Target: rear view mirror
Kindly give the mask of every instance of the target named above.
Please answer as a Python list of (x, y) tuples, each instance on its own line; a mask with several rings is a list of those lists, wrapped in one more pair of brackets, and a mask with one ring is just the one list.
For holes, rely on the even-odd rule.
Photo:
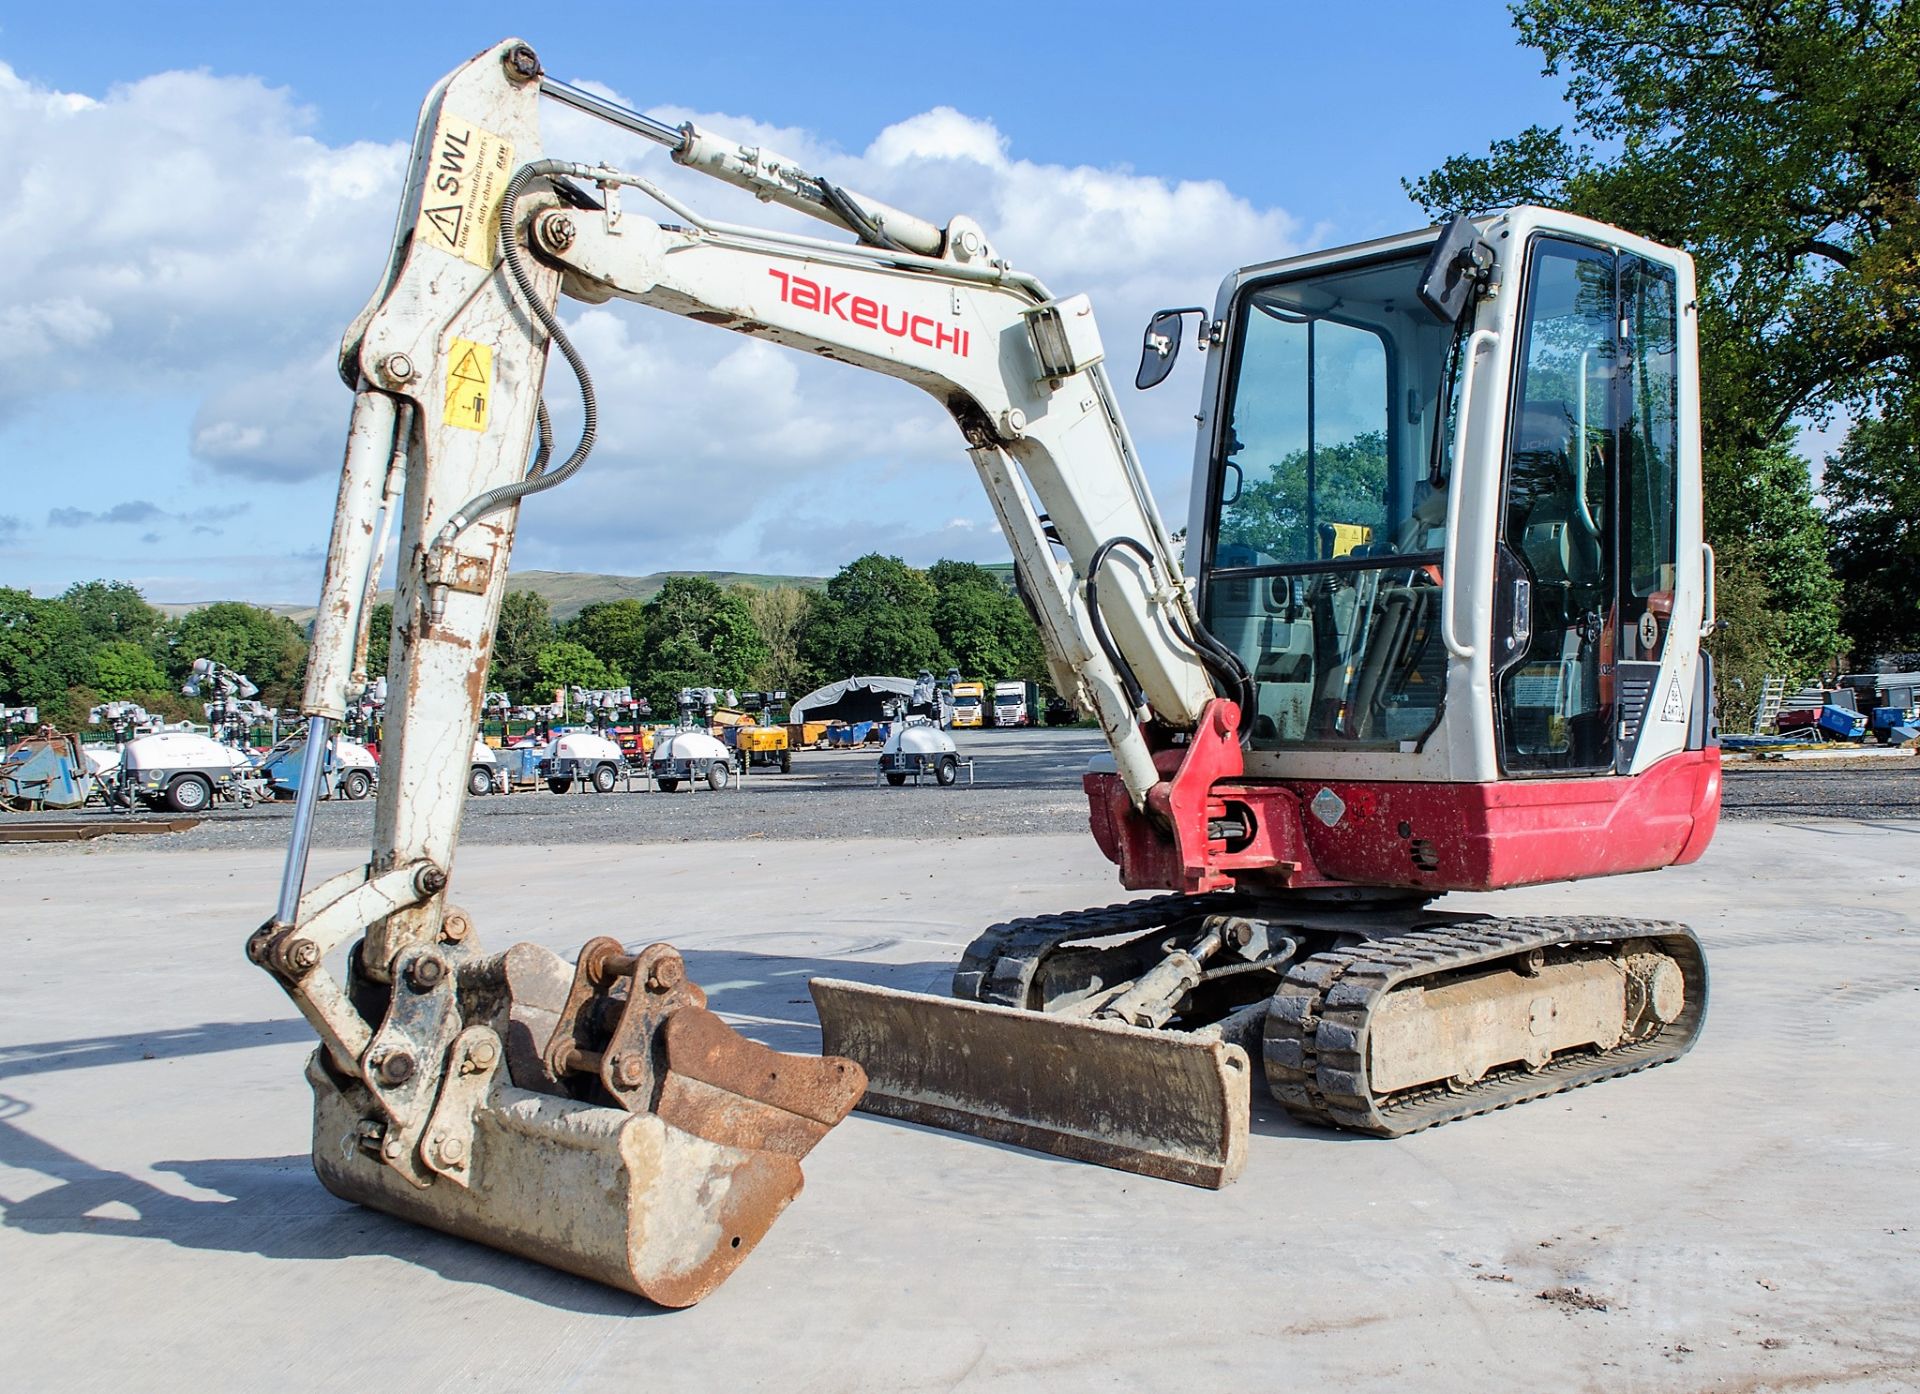
[(1145, 390), (1158, 385), (1170, 374), (1178, 356), (1185, 314), (1198, 314), (1205, 321), (1205, 312), (1197, 307), (1159, 310), (1152, 317), (1143, 337), (1141, 359), (1136, 375), (1136, 389)]
[(1417, 292), (1422, 302), (1444, 323), (1457, 325), (1465, 312), (1473, 294), (1490, 283), (1495, 260), (1494, 248), (1481, 239), (1476, 225), (1464, 215), (1456, 215), (1445, 227), (1422, 272)]

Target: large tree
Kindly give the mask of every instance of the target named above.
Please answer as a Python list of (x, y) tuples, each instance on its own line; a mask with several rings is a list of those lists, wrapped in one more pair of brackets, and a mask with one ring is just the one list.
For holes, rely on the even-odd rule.
[[(1835, 615), (1825, 559), (1807, 544), (1782, 552), (1768, 534), (1780, 525), (1804, 544), (1814, 541), (1816, 516), (1802, 479), (1771, 453), (1791, 441), (1791, 422), (1842, 411), (1861, 417), (1899, 409), (1912, 391), (1920, 336), (1920, 95), (1913, 76), (1920, 51), (1920, 5), (1908, 0), (1527, 0), (1513, 8), (1521, 39), (1544, 54), (1547, 73), (1566, 77), (1574, 128), (1531, 128), (1477, 156), (1457, 156), (1408, 188), (1434, 214), (1531, 201), (1569, 208), (1692, 251), (1699, 267), (1707, 527), (1720, 552), (1726, 636), (1714, 642), (1727, 672), (1739, 629), (1776, 631), (1786, 637), (1757, 649), (1789, 677), (1804, 677), (1830, 656)], [(1770, 550), (1775, 567), (1749, 576), (1737, 571)], [(1737, 596), (1766, 613), (1733, 608)], [(1795, 597), (1819, 613), (1794, 612)]]
[(167, 678), (150, 652), (143, 646), (130, 640), (116, 639), (97, 645), (89, 656), (88, 675), (91, 688), (103, 699), (109, 701), (132, 699), (142, 700), (165, 689)]
[(811, 611), (800, 645), (800, 656), (823, 681), (864, 674), (906, 676), (941, 665), (942, 645), (932, 615), (937, 593), (925, 574), (896, 558), (871, 553), (848, 564), (827, 583), (826, 591)]
[(632, 683), (643, 670), (648, 622), (647, 610), (639, 600), (628, 598), (609, 602), (588, 604), (562, 631), (565, 637), (585, 646), (614, 671), (622, 675), (621, 683)]
[(679, 689), (690, 686), (747, 687), (769, 653), (742, 598), (704, 577), (672, 576), (646, 604), (646, 634), (636, 691), (650, 702), (657, 713), (675, 711)]
[[(22, 589), (0, 588), (0, 702), (50, 706), (63, 697), (67, 689), (85, 679), (92, 646), (88, 632), (60, 602), (39, 599)], [(43, 719), (56, 719), (43, 711)]]
[(940, 560), (926, 574), (936, 593), (931, 618), (942, 647), (942, 665), (957, 667), (964, 676), (988, 682), (1011, 679), (1044, 680), (1047, 675), (1038, 631), (1024, 604), (993, 573), (974, 563)]
[(59, 603), (97, 643), (124, 641), (137, 645), (155, 657), (164, 656), (166, 618), (159, 610), (147, 602), (139, 589), (128, 583), (99, 579), (72, 585), (59, 597)]
[(488, 686), (494, 691), (505, 691), (516, 701), (546, 700), (551, 695), (538, 692), (542, 681), (537, 665), (539, 654), (554, 640), (554, 626), (548, 601), (536, 591), (520, 590), (505, 594), (496, 626)]
[(737, 586), (731, 589), (740, 599), (766, 647), (766, 658), (749, 677), (750, 684), (765, 691), (787, 691), (795, 699), (814, 686), (813, 675), (800, 657), (800, 643), (816, 592), (796, 586), (771, 586)]
[(574, 641), (562, 639), (550, 642), (537, 656), (535, 667), (542, 687), (536, 695), (544, 703), (556, 690), (562, 694), (563, 701), (570, 700), (572, 688), (603, 689), (620, 685), (618, 675), (584, 646)]
[(196, 658), (209, 658), (247, 676), (261, 689), (261, 701), (274, 706), (292, 705), (297, 698), (308, 647), (305, 637), (290, 619), (262, 608), (238, 602), (218, 602), (183, 616), (172, 631), (168, 666), (171, 679), (181, 681)]
[(1884, 652), (1920, 653), (1920, 417), (1911, 410), (1855, 424), (1840, 450), (1827, 459), (1821, 488), (1829, 504), (1828, 525), (1833, 535), (1833, 566), (1842, 583), (1842, 624), (1858, 663)]

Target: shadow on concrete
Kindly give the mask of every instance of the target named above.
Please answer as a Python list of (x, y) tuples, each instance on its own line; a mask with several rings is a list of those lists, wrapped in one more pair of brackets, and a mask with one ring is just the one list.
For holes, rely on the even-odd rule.
[(309, 1040), (312, 1034), (299, 1016), (250, 1022), (215, 1022), (180, 1028), (0, 1046), (0, 1079), (158, 1059), (168, 1059)]
[(25, 1130), (18, 1122), (30, 1106), (0, 1095), (0, 1164), (49, 1178), (57, 1183), (19, 1199), (0, 1193), (0, 1227), (31, 1235), (75, 1234), (165, 1242), (186, 1249), (259, 1255), (271, 1259), (308, 1261), (380, 1256), (430, 1269), (449, 1281), (486, 1285), (541, 1304), (591, 1315), (651, 1315), (665, 1311), (631, 1295), (338, 1200), (320, 1186), (305, 1155), (161, 1162), (154, 1169), (176, 1173), (195, 1187), (220, 1193), (222, 1200), (176, 1197), (140, 1178), (95, 1166)]

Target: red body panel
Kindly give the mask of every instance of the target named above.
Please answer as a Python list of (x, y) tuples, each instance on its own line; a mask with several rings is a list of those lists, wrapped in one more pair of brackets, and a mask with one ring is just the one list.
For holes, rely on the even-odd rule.
[[(1479, 891), (1655, 869), (1693, 861), (1703, 853), (1718, 821), (1721, 781), (1719, 749), (1679, 752), (1637, 776), (1516, 780), (1482, 784), (1401, 783), (1378, 781), (1248, 781), (1242, 776), (1205, 779), (1207, 770), (1240, 763), (1219, 750), (1232, 727), (1196, 742), (1149, 803), (1177, 829), (1171, 841), (1156, 822), (1133, 811), (1117, 774), (1084, 776), (1095, 839), (1131, 889), (1159, 888), (1195, 893), (1237, 884), (1249, 890), (1347, 886), (1410, 889), (1424, 892)], [(1207, 819), (1250, 815), (1254, 832), (1242, 846), (1207, 838)]]

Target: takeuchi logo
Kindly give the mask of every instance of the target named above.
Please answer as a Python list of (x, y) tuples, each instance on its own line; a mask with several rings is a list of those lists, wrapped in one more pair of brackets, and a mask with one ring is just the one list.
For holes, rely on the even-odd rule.
[(970, 331), (940, 323), (931, 317), (895, 308), (870, 298), (832, 289), (827, 285), (770, 267), (767, 273), (779, 282), (781, 301), (862, 327), (873, 329), (964, 358), (970, 355)]

